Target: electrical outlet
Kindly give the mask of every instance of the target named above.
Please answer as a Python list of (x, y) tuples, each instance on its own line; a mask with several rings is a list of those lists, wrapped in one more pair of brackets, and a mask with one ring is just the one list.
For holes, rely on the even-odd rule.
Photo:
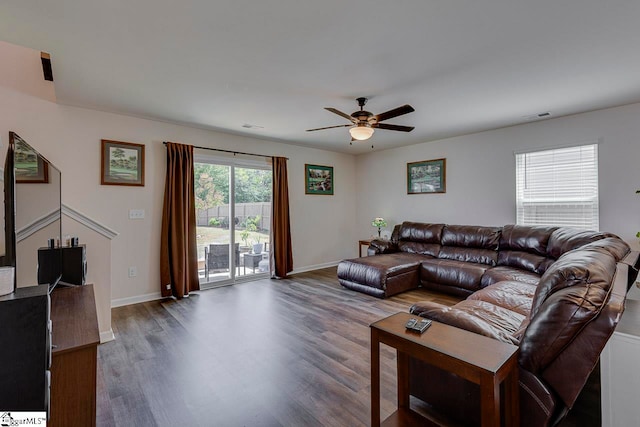
[(144, 219), (145, 217), (145, 210), (143, 209), (130, 209), (129, 212), (129, 219)]
[(128, 272), (128, 277), (131, 278), (136, 277), (137, 275), (137, 267), (133, 266), (130, 266)]

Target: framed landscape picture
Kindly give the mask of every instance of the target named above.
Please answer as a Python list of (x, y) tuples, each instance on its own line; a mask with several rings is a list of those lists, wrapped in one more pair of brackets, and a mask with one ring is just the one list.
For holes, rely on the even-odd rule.
[(407, 190), (408, 194), (442, 193), (446, 193), (446, 158), (408, 163), (407, 166)]
[(333, 167), (327, 166), (305, 164), (305, 194), (328, 195), (334, 195), (334, 186)]
[(145, 146), (141, 144), (107, 140), (102, 140), (101, 185), (115, 185), (144, 186), (144, 150)]
[(48, 168), (48, 164), (21, 139), (17, 134), (10, 132), (10, 137), (14, 143), (14, 163), (16, 183), (49, 183)]

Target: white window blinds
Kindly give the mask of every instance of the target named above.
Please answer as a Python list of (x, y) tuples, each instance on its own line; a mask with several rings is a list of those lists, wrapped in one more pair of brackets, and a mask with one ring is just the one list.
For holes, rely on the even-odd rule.
[(599, 230), (598, 189), (598, 155), (597, 144), (516, 154), (516, 174), (517, 224), (528, 225), (566, 226), (582, 229)]

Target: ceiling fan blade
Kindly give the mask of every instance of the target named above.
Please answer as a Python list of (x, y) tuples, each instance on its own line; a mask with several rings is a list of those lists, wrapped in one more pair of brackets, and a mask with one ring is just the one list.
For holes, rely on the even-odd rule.
[(349, 115), (334, 108), (330, 107), (325, 107), (325, 109), (346, 119), (353, 123), (357, 123), (356, 119), (355, 119)]
[(377, 120), (379, 122), (402, 115), (415, 111), (414, 108), (407, 104), (407, 105), (402, 106), (374, 116)]
[(390, 124), (378, 123), (371, 126), (374, 128), (376, 128), (390, 130), (407, 132), (411, 132), (414, 128), (415, 127), (409, 126), (396, 125)]
[(308, 132), (322, 130), (335, 128), (350, 127), (354, 125), (350, 124), (346, 124), (344, 125), (339, 125), (326, 127), (311, 129), (305, 130)]

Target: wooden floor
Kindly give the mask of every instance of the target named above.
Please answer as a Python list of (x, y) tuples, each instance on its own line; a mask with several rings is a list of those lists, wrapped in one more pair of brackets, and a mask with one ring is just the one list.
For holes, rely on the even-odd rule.
[[(423, 290), (416, 290), (383, 300), (342, 288), (337, 281), (335, 267), (296, 275), (286, 280), (265, 279), (196, 293), (185, 299), (150, 302), (112, 309), (112, 324), (117, 340), (99, 346), (97, 426), (369, 426), (370, 390), (369, 323), (400, 311), (406, 312), (413, 302), (428, 299), (451, 305), (460, 299)], [(381, 358), (381, 406), (383, 419), (396, 409), (395, 352), (382, 345)]]

